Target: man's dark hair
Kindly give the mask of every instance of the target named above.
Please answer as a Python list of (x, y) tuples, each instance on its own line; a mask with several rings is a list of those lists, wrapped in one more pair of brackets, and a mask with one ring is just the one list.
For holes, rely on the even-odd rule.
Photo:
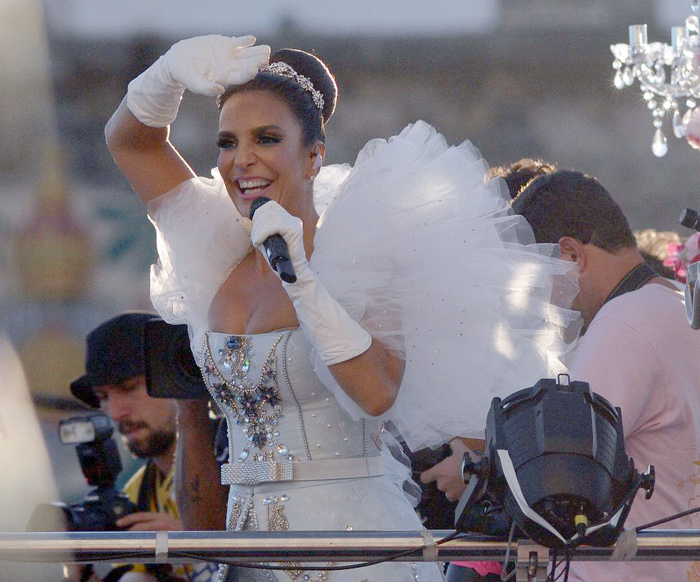
[(636, 248), (636, 240), (621, 209), (597, 179), (576, 171), (558, 170), (552, 173), (541, 176), (530, 182), (527, 186), (512, 202), (514, 212), (525, 217), (533, 229), (536, 241), (540, 243), (557, 243), (561, 237), (568, 236), (576, 239), (585, 244), (591, 244), (610, 252), (614, 252), (624, 248)]
[(515, 198), (532, 180), (542, 175), (548, 174), (556, 171), (556, 164), (539, 159), (527, 158), (521, 158), (515, 162), (505, 165), (495, 166), (489, 169), (485, 176), (487, 180), (498, 177), (503, 178), (508, 187), (511, 198)]

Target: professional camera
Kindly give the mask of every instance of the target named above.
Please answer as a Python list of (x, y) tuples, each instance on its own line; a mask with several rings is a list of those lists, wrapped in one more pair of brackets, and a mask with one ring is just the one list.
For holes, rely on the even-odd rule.
[[(685, 290), (685, 303), (688, 322), (692, 329), (700, 329), (700, 261), (687, 266), (687, 278)], [(686, 207), (681, 214), (679, 220), (681, 225), (700, 232), (700, 212)]]
[(95, 414), (87, 416), (76, 417), (61, 421), (59, 425), (59, 438), (63, 444), (75, 445), (82, 471), (89, 485), (96, 487), (85, 496), (84, 502), (70, 505), (60, 502), (37, 505), (27, 527), (27, 531), (51, 531), (57, 529), (64, 531), (112, 531), (121, 529), (115, 524), (118, 519), (128, 514), (138, 511), (137, 507), (126, 495), (115, 489), (114, 484), (122, 469), (122, 465), (116, 443), (112, 437), (113, 427), (110, 418), (103, 414)]
[(195, 361), (191, 351), (187, 327), (186, 325), (171, 325), (159, 318), (154, 318), (146, 322), (144, 329), (144, 357), (145, 361), (147, 390), (150, 396), (157, 397), (183, 399), (205, 399), (209, 397), (209, 393), (203, 381), (200, 370)]

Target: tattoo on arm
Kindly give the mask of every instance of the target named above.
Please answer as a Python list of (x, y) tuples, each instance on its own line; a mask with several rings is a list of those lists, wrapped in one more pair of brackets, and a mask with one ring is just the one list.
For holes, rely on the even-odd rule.
[(181, 501), (183, 505), (190, 507), (191, 506), (195, 506), (200, 504), (202, 500), (200, 478), (199, 480), (199, 475), (195, 475), (193, 479), (184, 483), (181, 493), (182, 497)]

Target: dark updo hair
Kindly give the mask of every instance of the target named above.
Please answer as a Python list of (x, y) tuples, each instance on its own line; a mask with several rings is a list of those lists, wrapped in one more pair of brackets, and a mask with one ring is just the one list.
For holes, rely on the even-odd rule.
[(295, 49), (282, 49), (271, 55), (270, 63), (279, 62), (287, 63), (299, 74), (307, 77), (323, 97), (324, 103), (322, 112), (316, 106), (310, 93), (304, 89), (293, 79), (263, 70), (258, 73), (256, 77), (244, 84), (228, 86), (222, 95), (217, 98), (219, 112), (230, 95), (252, 91), (265, 91), (280, 97), (290, 108), (301, 124), (304, 141), (304, 145), (309, 146), (317, 141), (325, 142), (325, 125), (335, 110), (338, 96), (338, 91), (335, 78), (324, 63), (317, 57), (307, 52)]

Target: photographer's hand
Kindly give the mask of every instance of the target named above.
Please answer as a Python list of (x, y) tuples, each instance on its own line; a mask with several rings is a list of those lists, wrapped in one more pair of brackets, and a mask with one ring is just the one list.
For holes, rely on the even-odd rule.
[[(459, 500), (466, 487), (461, 472), (461, 467), (464, 453), (469, 453), (473, 460), (477, 460), (476, 454), (465, 442), (465, 440), (457, 438), (452, 440), (450, 443), (452, 454), (429, 469), (421, 473), (420, 478), (423, 483), (429, 483), (435, 481), (438, 489), (444, 493), (448, 500), (453, 501)], [(468, 439), (474, 449), (483, 448), (483, 441), (479, 441), (475, 439)]]
[(137, 512), (125, 516), (116, 521), (116, 526), (132, 531), (183, 531), (183, 525), (181, 521), (169, 514), (160, 512)]
[(102, 582), (102, 580), (95, 572), (91, 564), (63, 564), (63, 582)]

